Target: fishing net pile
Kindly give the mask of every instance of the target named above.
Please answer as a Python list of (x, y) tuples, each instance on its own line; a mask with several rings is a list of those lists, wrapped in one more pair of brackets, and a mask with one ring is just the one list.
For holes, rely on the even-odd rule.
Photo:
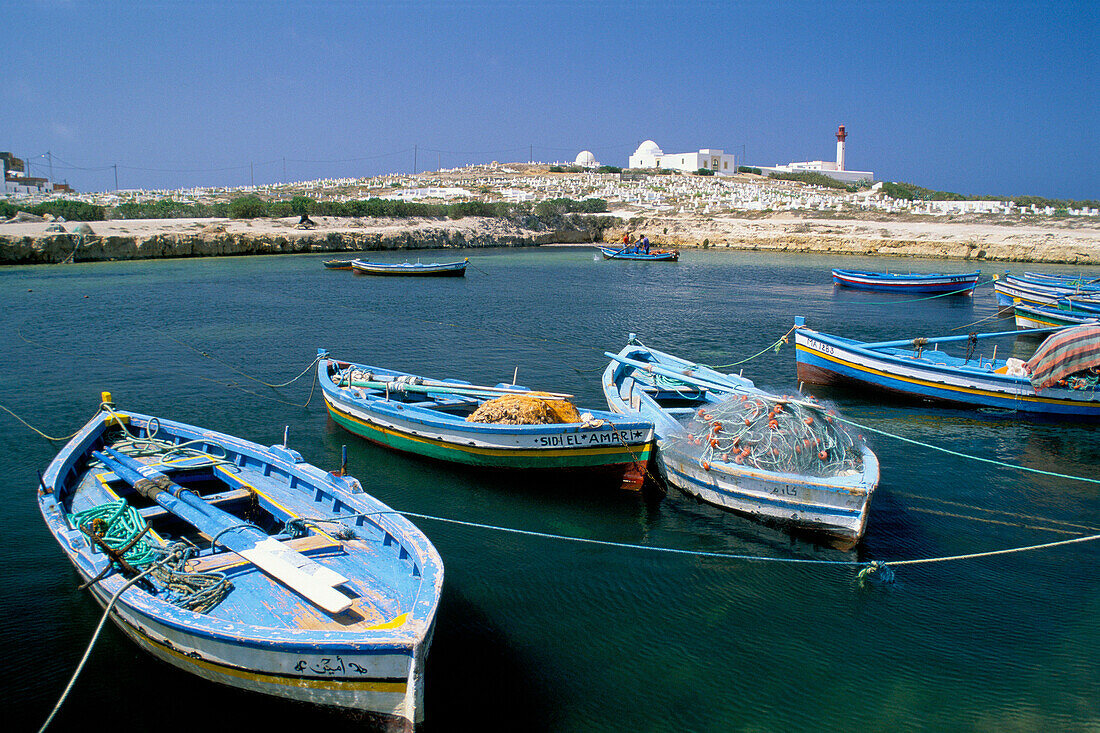
[(487, 401), (478, 407), (465, 421), (473, 422), (520, 425), (529, 424), (581, 423), (581, 417), (576, 407), (567, 401), (536, 396), (546, 394), (535, 392), (528, 395), (509, 394)]
[(812, 397), (775, 397), (736, 395), (720, 403), (701, 408), (683, 424), (684, 431), (669, 439), (669, 446), (696, 457), (706, 470), (710, 463), (729, 463), (769, 471), (822, 477), (851, 474), (862, 470), (862, 438), (854, 434), (834, 418), (835, 413), (814, 402)]

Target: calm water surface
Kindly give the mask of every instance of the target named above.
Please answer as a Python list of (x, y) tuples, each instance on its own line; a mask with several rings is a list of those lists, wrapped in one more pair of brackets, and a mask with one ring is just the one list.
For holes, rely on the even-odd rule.
[[(267, 444), (288, 440), (309, 462), (336, 469), (342, 444), (349, 447), (349, 468), (370, 492), (397, 509), (484, 524), (632, 544), (769, 557), (894, 560), (945, 556), (1042, 543), (1100, 531), (1099, 486), (1038, 476), (869, 436), (883, 466), (865, 541), (853, 553), (841, 553), (696, 503), (683, 495), (642, 496), (450, 468), (378, 449), (333, 426), (309, 374), (286, 388), (271, 389), (307, 369), (319, 346), (344, 359), (484, 383), (509, 381), (577, 395), (580, 406), (603, 407), (598, 373), (633, 331), (646, 344), (712, 365), (728, 364), (760, 352), (786, 332), (797, 314), (821, 330), (871, 340), (1012, 329), (1010, 319), (998, 319), (991, 285), (974, 296), (901, 303), (898, 296), (833, 289), (829, 267), (962, 272), (963, 263), (691, 251), (677, 264), (602, 261), (588, 248), (473, 251), (466, 279), (388, 279), (322, 270), (320, 256), (254, 257), (0, 269), (0, 403), (48, 435), (69, 436), (95, 412), (101, 390), (110, 390), (119, 406), (197, 424)], [(1100, 551), (1095, 543), (968, 561), (899, 567), (895, 586), (859, 589), (853, 569), (695, 557), (572, 543), (418, 520), (445, 560), (446, 580), (426, 680), (427, 730), (636, 731), (661, 730), (1096, 730), (1100, 725)], [(0, 648), (6, 668), (0, 688), (16, 730), (37, 729), (60, 694), (102, 614), (43, 526), (34, 498), (36, 475), (59, 449), (3, 412), (0, 416), (0, 491), (6, 510), (0, 545)], [(353, 717), (207, 683), (151, 658), (109, 625), (55, 724), (57, 731), (111, 725), (115, 730), (218, 731), (245, 721), (254, 729), (363, 730)], [(1099, 479), (1096, 427), (1022, 422), (995, 415), (893, 403), (850, 392), (819, 393), (868, 426), (973, 455)], [(796, 389), (793, 343), (742, 365), (757, 385), (786, 392)], [(999, 352), (1027, 356), (1035, 341), (1002, 339)], [(423, 261), (450, 260), (452, 253), (420, 252)]]

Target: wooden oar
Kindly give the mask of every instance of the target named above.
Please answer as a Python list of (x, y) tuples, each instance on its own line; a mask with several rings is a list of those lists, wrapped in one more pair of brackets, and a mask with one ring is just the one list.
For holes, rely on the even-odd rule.
[[(400, 381), (396, 379), (386, 380), (374, 379), (376, 380), (350, 380), (350, 386), (417, 392), (431, 394), (450, 394), (485, 397), (497, 397), (507, 395), (523, 395), (541, 399), (566, 400), (574, 399), (574, 395), (562, 393), (535, 393), (525, 390), (445, 383), (426, 381), (419, 384)], [(336, 386), (349, 386), (349, 380), (341, 377)]]
[(277, 580), (330, 613), (340, 613), (352, 606), (352, 599), (335, 590), (335, 586), (349, 581), (344, 576), (319, 564), (272, 538), (256, 527), (242, 523), (239, 518), (207, 503), (195, 493), (171, 481), (168, 476), (109, 447), (102, 452), (92, 454), (121, 479), (131, 485), (136, 491), (194, 527), (243, 557)]

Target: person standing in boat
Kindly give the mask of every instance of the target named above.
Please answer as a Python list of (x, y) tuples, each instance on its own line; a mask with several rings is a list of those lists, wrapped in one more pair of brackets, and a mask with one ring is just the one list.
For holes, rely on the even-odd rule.
[(650, 245), (647, 235), (642, 234), (637, 247), (638, 251), (643, 252), (648, 255), (650, 250)]

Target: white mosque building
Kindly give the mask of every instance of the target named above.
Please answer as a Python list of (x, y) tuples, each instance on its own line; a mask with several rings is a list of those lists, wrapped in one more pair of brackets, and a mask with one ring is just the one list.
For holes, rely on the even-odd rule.
[(662, 168), (690, 172), (705, 168), (709, 169), (720, 175), (733, 175), (736, 171), (736, 162), (734, 154), (727, 154), (721, 149), (701, 149), (697, 152), (665, 154), (653, 140), (645, 140), (629, 158), (629, 168)]
[(574, 164), (575, 165), (587, 168), (597, 168), (601, 165), (596, 159), (593, 153), (587, 150), (582, 150), (576, 157)]
[(845, 143), (847, 135), (844, 125), (839, 125), (837, 134), (836, 162), (828, 161), (815, 161), (793, 162), (783, 165), (778, 164), (774, 167), (762, 167), (761, 171), (765, 175), (772, 172), (779, 173), (817, 172), (845, 183), (853, 183), (859, 181), (874, 182), (874, 174), (870, 171), (850, 171), (845, 168)]

